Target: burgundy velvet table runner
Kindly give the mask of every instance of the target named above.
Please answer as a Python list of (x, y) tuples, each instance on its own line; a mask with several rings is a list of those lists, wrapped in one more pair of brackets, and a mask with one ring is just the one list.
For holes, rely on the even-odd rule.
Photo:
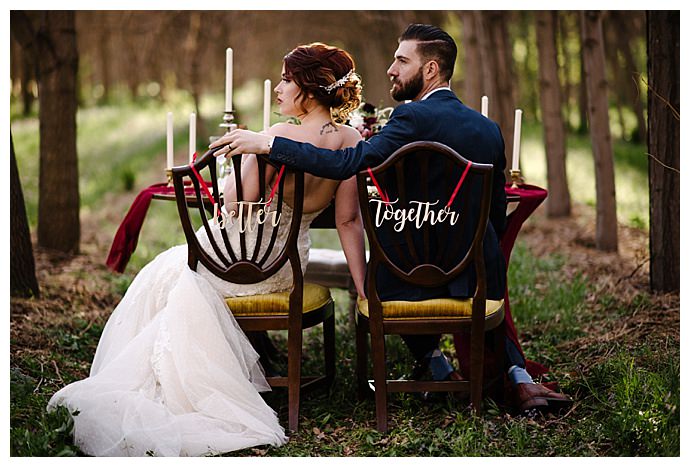
[[(136, 248), (140, 232), (142, 227), (152, 199), (156, 194), (175, 195), (174, 186), (169, 186), (165, 183), (159, 183), (150, 186), (142, 190), (136, 197), (126, 215), (120, 224), (114, 238), (105, 264), (112, 270), (116, 272), (122, 273)], [(185, 188), (185, 193), (191, 195), (195, 192), (192, 186)]]

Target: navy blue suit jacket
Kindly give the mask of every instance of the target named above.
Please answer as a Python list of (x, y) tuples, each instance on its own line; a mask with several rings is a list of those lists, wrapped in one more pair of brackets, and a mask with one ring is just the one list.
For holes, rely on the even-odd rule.
[[(494, 174), (490, 220), (484, 242), (488, 286), (487, 297), (496, 299), (503, 298), (505, 290), (505, 262), (498, 243), (506, 223), (505, 166), (504, 142), (498, 125), (462, 103), (450, 89), (433, 92), (427, 99), (398, 106), (393, 112), (389, 121), (379, 133), (368, 140), (359, 142), (357, 146), (334, 151), (318, 148), (308, 143), (300, 143), (281, 137), (275, 137), (269, 157), (271, 161), (292, 166), (321, 177), (336, 179), (347, 179), (364, 168), (377, 166), (403, 145), (416, 141), (435, 141), (447, 145), (464, 157), (474, 162), (494, 164)], [(400, 283), (390, 273), (384, 281), (384, 286), (377, 289), (383, 300), (418, 300), (441, 296), (466, 297), (474, 294), (474, 270), (468, 272), (446, 286), (428, 289), (416, 289)]]

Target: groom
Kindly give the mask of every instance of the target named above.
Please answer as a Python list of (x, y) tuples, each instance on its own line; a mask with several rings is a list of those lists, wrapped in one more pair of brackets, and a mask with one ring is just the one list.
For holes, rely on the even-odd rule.
[[(354, 147), (333, 151), (279, 137), (273, 137), (244, 130), (236, 130), (222, 137), (210, 147), (219, 149), (216, 155), (249, 153), (268, 154), (272, 162), (289, 165), (321, 177), (336, 179), (347, 179), (364, 168), (377, 166), (396, 150), (408, 143), (421, 140), (437, 141), (446, 145), (473, 162), (494, 164), (490, 217), (484, 241), (488, 284), (487, 299), (503, 299), (505, 290), (505, 261), (499, 247), (499, 239), (506, 225), (505, 167), (504, 142), (498, 125), (462, 103), (449, 88), (458, 48), (450, 35), (436, 26), (411, 24), (402, 34), (392, 63), (387, 72), (392, 84), (391, 95), (396, 101), (413, 101), (397, 107), (380, 133)], [(511, 339), (506, 339), (506, 371), (516, 390), (519, 411), (524, 412), (535, 409), (543, 412), (559, 409), (573, 403), (567, 397), (534, 382), (525, 369), (525, 359)], [(465, 298), (473, 295), (474, 283), (469, 274), (461, 275), (446, 286), (433, 288), (412, 288), (399, 282), (390, 273), (378, 291), (382, 300), (399, 300), (416, 301), (442, 296)], [(430, 368), (433, 380), (462, 379), (438, 348), (440, 336), (408, 335), (402, 337), (417, 361), (412, 377), (419, 378)], [(444, 177), (440, 170), (436, 176)]]

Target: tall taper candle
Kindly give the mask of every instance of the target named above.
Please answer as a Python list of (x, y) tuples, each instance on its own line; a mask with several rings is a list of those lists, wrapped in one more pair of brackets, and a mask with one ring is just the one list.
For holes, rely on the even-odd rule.
[(225, 110), (229, 111), (233, 110), (232, 104), (233, 82), (233, 52), (232, 48), (226, 48), (226, 89)]
[(167, 162), (167, 168), (173, 167), (174, 163), (173, 152), (174, 154), (173, 145), (173, 116), (172, 112), (167, 112), (167, 126), (166, 130), (167, 152), (166, 158)]
[(193, 161), (193, 156), (196, 150), (196, 114), (191, 112), (189, 123), (189, 162), (192, 163)]
[(515, 115), (515, 123), (514, 134), (513, 149), (512, 170), (519, 170), (519, 160), (520, 146), (521, 128), (521, 124), (522, 110), (516, 108)]
[(264, 82), (264, 93), (263, 116), (263, 130), (266, 131), (270, 126), (270, 119), (271, 97), (271, 82), (268, 78)]
[(482, 96), (481, 101), (481, 114), (486, 117), (488, 118), (488, 97), (486, 96)]

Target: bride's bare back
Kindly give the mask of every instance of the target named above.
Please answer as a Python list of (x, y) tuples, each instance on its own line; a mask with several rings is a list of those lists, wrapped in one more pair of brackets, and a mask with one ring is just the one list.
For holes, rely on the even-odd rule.
[[(296, 125), (285, 123), (275, 125), (269, 129), (268, 134), (285, 137), (296, 141), (310, 143), (315, 146), (335, 150), (355, 146), (361, 137), (358, 131), (346, 125), (338, 125), (328, 122), (320, 127), (311, 125)], [(324, 179), (305, 172), (305, 192), (303, 209), (305, 213), (309, 213), (321, 210), (331, 202), (341, 180)], [(290, 199), (294, 186), (293, 177), (289, 177), (286, 181), (286, 195)]]

